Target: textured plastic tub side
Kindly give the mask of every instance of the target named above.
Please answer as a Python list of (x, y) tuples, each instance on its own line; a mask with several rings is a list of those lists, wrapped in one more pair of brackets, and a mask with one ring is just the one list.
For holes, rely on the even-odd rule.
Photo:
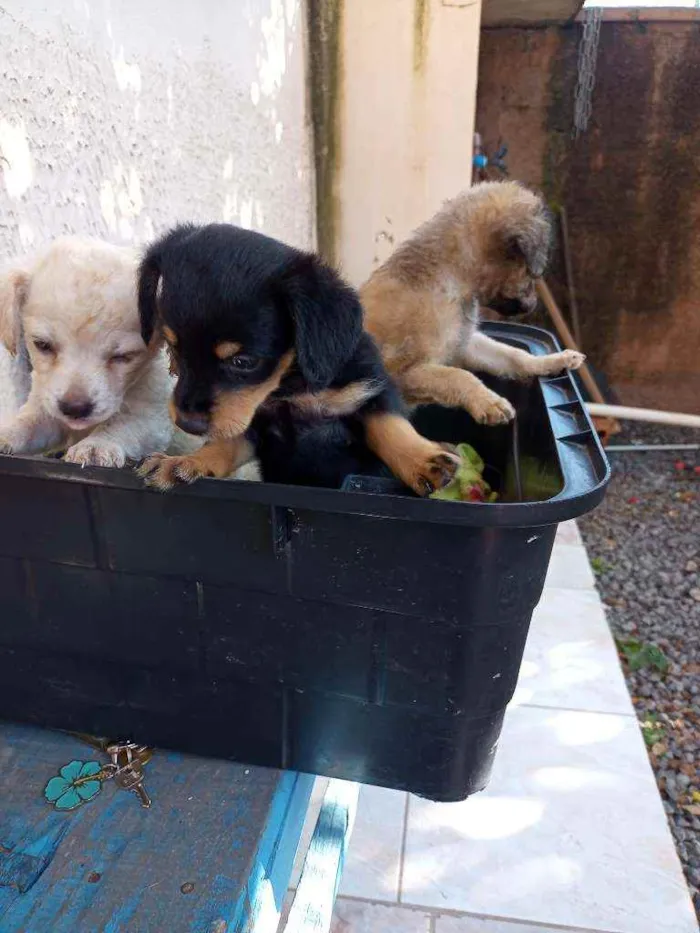
[[(567, 377), (513, 392), (531, 392), (519, 430), (521, 446), (543, 448), (561, 475), (562, 491), (548, 502), (481, 505), (429, 502), (404, 496), (207, 481), (166, 496), (146, 490), (126, 471), (83, 470), (47, 459), (0, 458), (0, 584), (4, 595), (0, 639), (0, 716), (53, 727), (125, 737), (182, 750), (403, 788), (435, 799), (458, 800), (486, 785), (506, 705), (515, 687), (531, 615), (541, 594), (558, 520), (586, 511), (602, 496), (608, 470), (571, 381)], [(494, 459), (508, 454), (507, 437), (490, 428), (482, 443)], [(516, 342), (546, 346), (543, 335), (509, 331)]]

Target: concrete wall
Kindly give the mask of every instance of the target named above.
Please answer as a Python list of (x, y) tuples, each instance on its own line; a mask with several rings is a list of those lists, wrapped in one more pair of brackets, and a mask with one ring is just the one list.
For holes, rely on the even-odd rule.
[(260, 229), (302, 246), (313, 245), (314, 233), (310, 135), (306, 104), (305, 20), (302, 0), (19, 0), (7, 0), (0, 10), (0, 168), (0, 255), (5, 257), (65, 231), (102, 235), (116, 242), (142, 242), (178, 220), (229, 221)]
[[(697, 410), (700, 391), (700, 115), (700, 20), (667, 22), (606, 22), (602, 23), (592, 118), (588, 132), (575, 142), (571, 136), (580, 26), (539, 30), (507, 29), (487, 30), (482, 35), (476, 127), (491, 150), (501, 138), (509, 146), (508, 165), (513, 176), (544, 188), (554, 206), (565, 205), (568, 214), (585, 349), (606, 372), (627, 402)], [(559, 299), (566, 304), (560, 265), (554, 271)]]
[(430, 216), (445, 200), (470, 184), (481, 0), (315, 0), (312, 6), (311, 36), (319, 71), (314, 76), (319, 151), (326, 153), (326, 166), (318, 170), (320, 231), (324, 253), (336, 260), (353, 283), (359, 285), (411, 230)]

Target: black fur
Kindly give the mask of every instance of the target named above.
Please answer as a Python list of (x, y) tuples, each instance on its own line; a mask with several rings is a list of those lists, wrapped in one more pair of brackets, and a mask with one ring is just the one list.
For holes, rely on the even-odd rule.
[[(356, 292), (318, 258), (265, 236), (229, 225), (216, 224), (200, 227), (177, 227), (148, 249), (140, 265), (138, 289), (142, 335), (148, 344), (159, 327), (168, 326), (178, 338), (174, 352), (178, 378), (173, 397), (179, 412), (207, 421), (218, 391), (234, 391), (262, 383), (274, 372), (285, 353), (293, 348), (296, 360), (277, 390), (260, 406), (247, 435), (256, 447), (264, 480), (337, 487), (349, 473), (382, 472), (383, 466), (364, 445), (363, 416), (374, 411), (403, 412), (402, 403), (383, 366), (376, 345), (362, 327), (362, 309)], [(373, 394), (355, 413), (342, 417), (303, 416), (285, 397), (345, 386), (359, 380), (372, 382)], [(233, 360), (218, 360), (213, 347), (225, 341), (240, 343), (239, 367)]]
[(488, 307), (492, 310), (505, 317), (515, 317), (525, 315), (533, 311), (535, 307), (518, 298), (512, 298), (498, 295), (488, 301)]

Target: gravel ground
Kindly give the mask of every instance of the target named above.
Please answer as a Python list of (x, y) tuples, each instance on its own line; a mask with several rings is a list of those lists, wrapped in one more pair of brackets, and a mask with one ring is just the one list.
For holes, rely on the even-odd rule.
[[(594, 513), (580, 521), (580, 526), (623, 663), (624, 670), (695, 906), (700, 914), (700, 451), (610, 453), (614, 473), (605, 502)], [(610, 443), (700, 443), (700, 432), (629, 424), (622, 435), (616, 436)]]

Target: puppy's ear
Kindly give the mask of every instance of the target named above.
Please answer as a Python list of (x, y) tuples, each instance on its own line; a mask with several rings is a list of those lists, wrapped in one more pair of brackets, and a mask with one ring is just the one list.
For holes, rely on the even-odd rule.
[(147, 251), (139, 266), (138, 273), (138, 306), (142, 337), (147, 346), (151, 343), (155, 332), (158, 315), (157, 295), (161, 274), (159, 255), (152, 249)]
[(315, 391), (328, 386), (352, 355), (361, 336), (363, 314), (358, 294), (334, 271), (323, 264), (315, 256), (304, 256), (285, 277), (284, 299), (288, 302), (295, 329), (295, 348), (298, 365), (310, 388)]
[(24, 269), (13, 269), (0, 274), (0, 340), (6, 347), (12, 355), (16, 355), (21, 335), (21, 312), (27, 298), (31, 279), (30, 274)]
[(549, 214), (543, 209), (532, 216), (517, 229), (508, 231), (505, 246), (505, 256), (511, 260), (524, 260), (528, 273), (534, 277), (541, 277), (546, 270), (550, 257), (552, 242), (552, 226)]
[[(144, 254), (137, 273), (138, 305), (142, 338), (148, 346), (156, 334), (159, 316), (158, 301), (162, 275), (162, 264), (163, 258), (173, 246), (187, 237), (190, 233), (196, 229), (193, 224), (184, 224), (176, 227), (149, 247)], [(159, 330), (157, 336), (160, 340)]]

